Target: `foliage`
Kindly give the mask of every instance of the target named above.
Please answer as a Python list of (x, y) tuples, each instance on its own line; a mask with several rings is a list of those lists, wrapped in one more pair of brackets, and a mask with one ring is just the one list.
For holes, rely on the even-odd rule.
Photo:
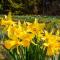
[(35, 14), (41, 15), (39, 14), (46, 15), (60, 15), (59, 11), (60, 13), (60, 1), (58, 0), (1, 0), (0, 5), (0, 11), (1, 9), (0, 13), (5, 14), (6, 14), (10, 11), (14, 13), (12, 14), (20, 14), (18, 15), (25, 14), (33, 14), (37, 15)]

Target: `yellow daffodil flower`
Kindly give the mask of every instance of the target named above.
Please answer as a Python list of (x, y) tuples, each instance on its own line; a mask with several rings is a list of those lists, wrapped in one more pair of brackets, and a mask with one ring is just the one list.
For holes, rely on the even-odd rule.
[(37, 36), (39, 33), (42, 33), (45, 26), (45, 23), (38, 23), (38, 20), (36, 18), (35, 21), (32, 23), (28, 23), (27, 27), (27, 31), (30, 32), (31, 32), (35, 35)]
[(58, 42), (58, 37), (55, 35), (53, 35), (49, 33), (46, 31), (45, 32), (45, 38), (44, 36), (45, 40), (44, 46), (47, 47), (47, 55), (49, 55), (50, 56), (58, 53), (60, 48), (60, 42)]
[(4, 43), (5, 48), (10, 49), (13, 47), (21, 45), (21, 42), (18, 40), (6, 40)]
[(32, 43), (32, 39), (34, 38), (34, 35), (30, 33), (26, 33), (23, 37), (22, 40), (22, 44), (25, 48), (26, 47), (30, 46), (30, 43)]
[(1, 25), (5, 25), (3, 26), (10, 25), (14, 25), (12, 24), (16, 23), (11, 20), (6, 20), (2, 19), (1, 21)]
[(20, 38), (24, 35), (25, 31), (23, 31), (21, 27), (13, 26), (9, 26), (7, 30), (8, 36), (8, 37), (12, 39), (15, 38)]

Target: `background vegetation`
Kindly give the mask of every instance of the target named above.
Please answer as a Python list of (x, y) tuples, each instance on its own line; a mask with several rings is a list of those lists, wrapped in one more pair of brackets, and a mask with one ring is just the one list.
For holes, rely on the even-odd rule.
[(20, 14), (18, 15), (25, 14), (34, 14), (38, 15), (36, 14), (41, 15), (60, 15), (60, 0), (0, 0), (0, 14), (6, 14), (10, 11), (14, 13), (12, 14)]

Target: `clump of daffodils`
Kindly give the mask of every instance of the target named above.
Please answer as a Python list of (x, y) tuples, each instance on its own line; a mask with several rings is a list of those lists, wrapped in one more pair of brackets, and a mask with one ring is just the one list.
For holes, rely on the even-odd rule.
[[(59, 35), (60, 33), (59, 28), (56, 33), (57, 34), (53, 34), (52, 30), (51, 32), (47, 32), (49, 31), (45, 30), (46, 26), (45, 28), (45, 23), (39, 23), (37, 19), (35, 17), (35, 21), (31, 23), (32, 22), (25, 22), (24, 20), (24, 23), (22, 23), (19, 21), (13, 21), (10, 14), (9, 14), (6, 19), (2, 19), (0, 22), (0, 25), (3, 26), (2, 32), (3, 30), (5, 34), (6, 32), (7, 38), (7, 40), (5, 37), (4, 44), (5, 48), (10, 49), (15, 48), (19, 46), (28, 47), (32, 44), (36, 45), (40, 45), (37, 43), (41, 41), (41, 40), (45, 42), (42, 43), (43, 48), (44, 46), (43, 50), (44, 48), (47, 49), (46, 54), (46, 55), (50, 56), (55, 54), (59, 54), (60, 48), (60, 36)], [(34, 41), (34, 39), (35, 37), (37, 41)]]

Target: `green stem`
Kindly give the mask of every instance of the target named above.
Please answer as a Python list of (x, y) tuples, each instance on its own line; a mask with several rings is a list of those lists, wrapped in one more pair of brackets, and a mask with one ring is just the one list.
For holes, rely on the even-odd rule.
[(52, 57), (47, 57), (46, 55), (45, 60), (52, 60)]
[(58, 56), (60, 55), (56, 55), (52, 57), (55, 59), (52, 60), (58, 60)]

